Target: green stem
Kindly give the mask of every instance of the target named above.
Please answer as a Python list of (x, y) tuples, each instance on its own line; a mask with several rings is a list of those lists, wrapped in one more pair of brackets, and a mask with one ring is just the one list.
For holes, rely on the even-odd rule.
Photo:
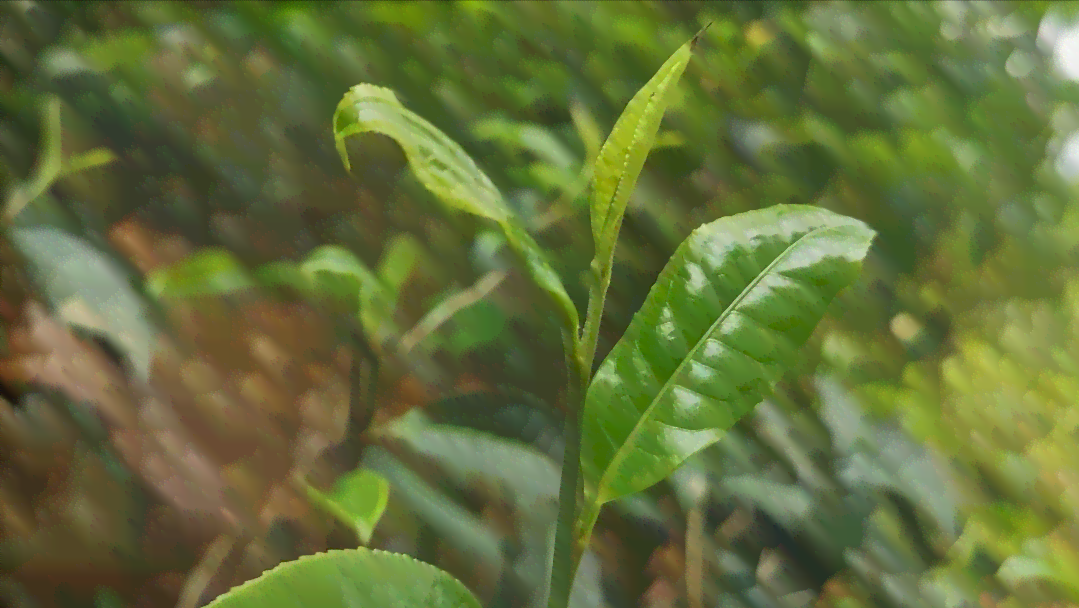
[(551, 575), (548, 608), (568, 608), (570, 593), (580, 559), (574, 541), (580, 474), (580, 424), (585, 392), (589, 376), (587, 366), (582, 365), (577, 337), (564, 331), (564, 345), (568, 377), (567, 390), (567, 411), (565, 420), (563, 461), (559, 494), (559, 507)]
[(606, 294), (611, 280), (611, 271), (613, 264), (613, 248), (604, 263), (598, 253), (592, 264), (592, 282), (586, 319), (581, 342), (582, 363), (587, 367), (589, 377), (598, 344), (599, 334), (603, 313)]
[(614, 248), (605, 256), (597, 255), (592, 264), (593, 278), (583, 334), (579, 341), (568, 336), (564, 338), (570, 376), (568, 410), (565, 426), (565, 443), (559, 501), (559, 511), (548, 608), (567, 608), (573, 580), (591, 535), (592, 528), (598, 519), (599, 505), (591, 506), (586, 517), (579, 522), (576, 517), (580, 475), (580, 432), (585, 400), (598, 340), (605, 298), (611, 279)]
[(598, 519), (602, 504), (598, 502), (586, 506), (587, 509), (576, 524), (576, 528), (574, 534), (574, 553), (577, 564), (579, 562), (590, 541), (592, 531)]

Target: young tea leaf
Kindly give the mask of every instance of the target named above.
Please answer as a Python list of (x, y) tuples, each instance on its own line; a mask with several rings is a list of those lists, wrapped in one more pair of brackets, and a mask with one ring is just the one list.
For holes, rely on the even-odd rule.
[(711, 444), (770, 392), (782, 374), (797, 360), (798, 353), (838, 292), (855, 279), (875, 233), (861, 222), (815, 207), (780, 205), (718, 220), (695, 230), (675, 252), (624, 335), (600, 367), (588, 391), (584, 410), (582, 469), (590, 485), (590, 508), (644, 489), (665, 478), (689, 456)]
[(380, 335), (383, 325), (393, 320), (394, 300), (385, 285), (374, 272), (348, 250), (340, 246), (326, 245), (314, 249), (300, 265), (300, 271), (306, 278), (307, 284), (322, 295), (331, 297), (356, 311), (365, 329), (373, 335)]
[(268, 263), (256, 269), (253, 274), (256, 281), (264, 286), (279, 288), (283, 287), (292, 289), (307, 297), (313, 293), (313, 286), (310, 280), (302, 271), (299, 264), (288, 261), (281, 261)]
[(402, 148), (414, 173), (424, 186), (451, 208), (489, 219), (497, 223), (505, 235), (511, 248), (524, 264), (534, 282), (552, 299), (561, 314), (564, 328), (575, 335), (579, 321), (577, 312), (560, 279), (550, 266), (543, 252), (528, 233), (521, 228), (498, 190), (461, 147), (433, 125), (401, 105), (391, 90), (367, 84), (360, 84), (351, 88), (338, 105), (333, 121), (333, 131), (338, 150), (346, 169), (351, 170), (345, 145), (346, 138), (370, 132), (381, 133), (394, 139)]
[(148, 291), (155, 297), (165, 297), (186, 298), (198, 296), (224, 294), (251, 288), (255, 285), (244, 266), (227, 250), (216, 248), (199, 250), (176, 263), (155, 270), (148, 274), (145, 284)]
[(375, 606), (387, 608), (480, 608), (480, 604), (464, 585), (448, 574), (432, 566), (405, 555), (361, 548), (349, 550), (334, 550), (284, 563), (268, 571), (258, 578), (237, 587), (210, 603), (209, 608), (294, 608), (304, 606), (318, 606), (322, 608), (351, 608), (359, 606)]
[(613, 250), (627, 205), (647, 156), (652, 148), (663, 116), (672, 99), (676, 85), (690, 60), (698, 37), (694, 37), (675, 52), (644, 87), (634, 95), (615, 124), (600, 152), (594, 168), (591, 213), (591, 220), (597, 260), (607, 260)]
[(391, 90), (367, 84), (360, 84), (351, 88), (339, 103), (333, 119), (334, 136), (338, 151), (347, 170), (351, 171), (344, 140), (350, 136), (371, 132), (381, 133), (394, 139), (403, 149), (414, 173), (424, 186), (445, 203), (457, 209), (502, 223), (510, 218), (511, 214), (500, 193), (490, 180), (459, 145), (424, 119), (402, 106)]
[(392, 298), (396, 300), (400, 290), (417, 268), (430, 265), (428, 255), (420, 240), (408, 233), (400, 233), (390, 239), (380, 259), (377, 271), (379, 277), (388, 288)]
[(333, 515), (354, 529), (362, 544), (366, 545), (370, 540), (375, 527), (386, 509), (389, 496), (389, 484), (381, 475), (369, 470), (360, 468), (340, 476), (328, 494), (309, 486), (308, 491), (315, 503), (329, 511)]

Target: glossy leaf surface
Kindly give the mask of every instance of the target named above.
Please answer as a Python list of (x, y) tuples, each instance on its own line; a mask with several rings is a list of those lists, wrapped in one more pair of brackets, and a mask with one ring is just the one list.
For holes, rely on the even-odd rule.
[(662, 118), (673, 97), (676, 86), (691, 58), (698, 37), (694, 37), (677, 50), (660, 68), (647, 84), (634, 95), (617, 121), (599, 153), (594, 169), (591, 214), (592, 231), (598, 259), (608, 259), (617, 240), (622, 218), (643, 166), (656, 138)]
[(394, 139), (403, 149), (413, 172), (423, 185), (451, 208), (489, 219), (498, 223), (510, 246), (526, 268), (533, 281), (553, 300), (562, 316), (563, 327), (576, 333), (578, 322), (577, 312), (560, 279), (549, 264), (544, 253), (526, 231), (521, 228), (496, 187), (461, 147), (433, 125), (401, 105), (391, 90), (367, 84), (360, 84), (351, 88), (338, 105), (333, 122), (335, 142), (346, 169), (350, 169), (345, 143), (346, 138), (370, 132), (380, 133)]
[(680, 246), (662, 273), (626, 332), (599, 369), (589, 389), (584, 412), (582, 468), (593, 491), (590, 497), (593, 506), (645, 489), (666, 477), (689, 456), (721, 438), (722, 434), (766, 396), (789, 367), (838, 292), (855, 279), (875, 233), (861, 222), (815, 207), (782, 205), (717, 220), (694, 231)]
[(361, 548), (350, 550), (337, 550), (305, 557), (279, 565), (256, 579), (233, 589), (208, 605), (213, 608), (295, 608), (313, 606), (324, 608), (352, 608), (362, 606), (375, 606), (389, 608), (479, 608), (480, 604), (464, 585), (445, 572), (405, 555)]

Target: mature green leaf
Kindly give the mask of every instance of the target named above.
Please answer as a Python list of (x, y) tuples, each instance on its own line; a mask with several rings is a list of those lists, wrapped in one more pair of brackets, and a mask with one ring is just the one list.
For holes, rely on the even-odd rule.
[(480, 604), (464, 585), (443, 571), (405, 555), (361, 548), (349, 550), (333, 550), (281, 564), (254, 580), (237, 587), (213, 601), (209, 606), (213, 608), (294, 608), (317, 606), (324, 608), (352, 608), (360, 606), (376, 606), (390, 608), (480, 608)]
[(188, 298), (198, 296), (224, 294), (251, 288), (256, 285), (249, 275), (247, 269), (227, 249), (211, 248), (197, 251), (176, 263), (155, 270), (148, 274), (146, 280), (146, 288), (154, 297)]
[(451, 208), (489, 219), (498, 223), (510, 246), (525, 266), (534, 282), (551, 297), (561, 313), (564, 327), (575, 334), (579, 323), (577, 312), (558, 276), (550, 266), (543, 252), (528, 233), (520, 227), (498, 190), (461, 147), (433, 125), (401, 105), (391, 90), (367, 84), (353, 86), (339, 104), (334, 116), (333, 127), (336, 144), (346, 169), (350, 169), (345, 143), (347, 137), (375, 131), (393, 138), (403, 149), (414, 173), (424, 186)]
[(83, 239), (53, 227), (44, 226), (31, 228), (11, 228), (8, 233), (11, 242), (26, 258), (35, 281), (41, 288), (42, 294), (68, 323), (105, 333), (129, 360), (139, 378), (148, 379), (158, 329), (153, 320), (145, 296), (133, 287), (133, 275), (108, 255)]
[(594, 168), (591, 213), (592, 228), (597, 259), (607, 259), (615, 244), (628, 201), (656, 137), (663, 116), (672, 99), (677, 83), (689, 62), (697, 39), (694, 37), (675, 52), (644, 87), (632, 98), (615, 124), (600, 152)]
[(792, 363), (836, 294), (855, 279), (875, 233), (861, 222), (815, 207), (782, 205), (717, 220), (696, 230), (676, 251), (626, 332), (599, 369), (587, 394), (584, 416), (582, 465), (587, 481), (594, 486), (591, 496), (593, 506), (645, 489), (664, 478), (691, 455), (715, 441), (772, 390), (773, 385)]
[(421, 413), (411, 412), (395, 422), (389, 431), (390, 434), (404, 441), (411, 449), (436, 461), (460, 486), (465, 486), (477, 477), (503, 485), (513, 493), (514, 502), (522, 509), (529, 510), (535, 507), (542, 498), (557, 498), (559, 470), (547, 455), (524, 442), (502, 438), (492, 434), (454, 425), (430, 423)]
[(343, 475), (336, 481), (329, 492), (323, 493), (313, 487), (309, 487), (309, 492), (316, 503), (329, 511), (335, 516), (354, 529), (362, 544), (366, 545), (370, 540), (375, 527), (385, 511), (389, 496), (389, 483), (380, 475), (367, 469), (359, 468)]

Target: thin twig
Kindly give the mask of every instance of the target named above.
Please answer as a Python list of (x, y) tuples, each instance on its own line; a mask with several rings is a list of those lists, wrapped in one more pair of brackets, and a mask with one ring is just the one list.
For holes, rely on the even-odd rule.
[(685, 562), (686, 566), (685, 575), (687, 598), (689, 608), (702, 608), (702, 581), (703, 561), (702, 546), (703, 524), (703, 516), (701, 506), (699, 502), (688, 511), (685, 544)]
[(506, 270), (493, 270), (484, 275), (471, 287), (456, 294), (442, 302), (428, 313), (411, 329), (401, 339), (398, 346), (398, 356), (405, 357), (419, 343), (459, 311), (476, 303), (485, 297), (500, 285), (507, 275)]
[(688, 486), (690, 505), (687, 516), (685, 543), (685, 579), (687, 598), (689, 608), (701, 608), (703, 600), (703, 558), (704, 530), (703, 511), (707, 494), (707, 486), (703, 477), (693, 476)]
[(213, 542), (200, 561), (192, 570), (183, 585), (176, 608), (197, 608), (200, 599), (215, 575), (236, 547), (242, 548), (247, 543), (238, 543), (243, 538), (227, 533), (219, 535)]

